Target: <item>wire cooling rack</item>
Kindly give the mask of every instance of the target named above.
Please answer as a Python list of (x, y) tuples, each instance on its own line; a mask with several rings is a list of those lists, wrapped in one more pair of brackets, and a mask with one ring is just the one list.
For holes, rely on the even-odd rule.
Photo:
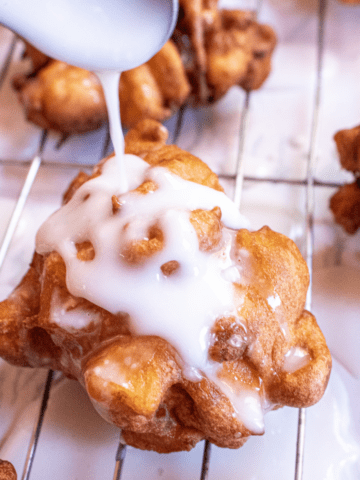
[[(311, 125), (308, 144), (306, 174), (305, 178), (283, 178), (279, 176), (250, 176), (244, 174), (246, 159), (246, 144), (248, 140), (252, 93), (246, 93), (241, 111), (241, 117), (238, 141), (238, 148), (235, 165), (234, 173), (219, 173), (220, 178), (232, 185), (234, 202), (240, 208), (244, 183), (282, 184), (304, 188), (306, 198), (304, 215), (305, 247), (305, 254), (310, 273), (310, 286), (306, 303), (306, 309), (311, 310), (314, 232), (314, 202), (315, 188), (333, 188), (339, 186), (341, 182), (328, 182), (317, 180), (315, 176), (315, 165), (317, 157), (320, 107), (321, 107), (324, 52), (324, 30), (326, 23), (326, 14), (327, 0), (319, 0), (316, 15), (316, 58), (312, 89), (311, 110)], [(41, 167), (72, 169), (79, 168), (79, 163), (46, 162), (43, 158), (44, 149), (47, 143), (47, 132), (43, 130), (37, 153), (31, 161), (22, 161), (21, 165), (28, 170), (24, 183), (6, 230), (0, 250), (0, 269), (3, 264), (32, 187)], [(34, 430), (29, 445), (23, 472), (21, 479), (26, 480), (31, 479), (31, 470), (41, 435), (42, 424), (45, 416), (54, 376), (53, 372), (49, 371), (44, 387), (40, 409), (38, 415), (34, 420)], [(294, 471), (294, 480), (301, 480), (303, 476), (306, 410), (300, 408), (298, 416), (297, 438)], [(208, 480), (211, 466), (211, 444), (205, 440), (202, 463), (199, 467), (200, 475), (200, 480)], [(120, 441), (115, 457), (115, 467), (112, 480), (119, 480), (122, 476), (126, 452), (126, 446)], [(0, 89), (4, 83), (17, 41), (14, 35), (2, 65), (0, 73)], [(177, 140), (182, 130), (184, 112), (180, 112), (175, 126), (173, 142)], [(101, 151), (103, 157), (109, 147), (109, 135), (105, 134)], [(0, 165), (7, 166), (18, 165), (18, 160), (0, 159)], [(257, 10), (261, 7), (262, 2), (258, 2)], [(61, 141), (56, 147), (61, 148)]]

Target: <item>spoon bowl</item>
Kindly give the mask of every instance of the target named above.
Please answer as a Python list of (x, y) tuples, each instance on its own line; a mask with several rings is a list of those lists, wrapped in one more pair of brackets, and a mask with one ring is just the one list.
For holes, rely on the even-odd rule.
[(170, 36), (175, 26), (178, 10), (178, 0), (16, 0), (0, 0), (0, 23), (11, 29), (47, 55), (75, 66), (94, 71), (124, 71), (137, 67), (151, 58), (163, 46)]

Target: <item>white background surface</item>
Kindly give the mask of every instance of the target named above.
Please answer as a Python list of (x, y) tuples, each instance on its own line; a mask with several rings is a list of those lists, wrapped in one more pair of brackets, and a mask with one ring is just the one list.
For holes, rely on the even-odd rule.
[[(304, 480), (354, 480), (360, 478), (360, 341), (360, 232), (350, 237), (334, 224), (328, 203), (334, 189), (316, 187), (316, 204), (313, 309), (326, 336), (334, 358), (334, 367), (327, 392), (319, 404), (308, 409), (304, 474)], [(315, 80), (317, 19), (313, 0), (264, 0), (259, 19), (273, 26), (278, 34), (279, 43), (275, 53), (272, 74), (262, 89), (251, 95), (249, 125), (245, 146), (245, 175), (304, 178), (309, 145)], [(63, 380), (53, 390), (31, 478), (39, 480), (53, 478), (62, 480), (112, 478), (119, 431), (97, 416), (77, 382)], [(332, 136), (338, 130), (360, 124), (360, 8), (343, 5), (335, 0), (329, 0), (326, 19), (324, 68), (316, 178), (327, 181), (351, 181), (351, 176), (340, 169)], [(214, 447), (210, 467), (210, 479), (275, 480), (292, 479), (294, 474), (297, 411), (286, 407), (266, 416), (266, 435), (252, 438), (239, 451), (223, 450)], [(244, 100), (244, 93), (235, 87), (223, 100), (213, 107), (188, 112), (178, 145), (199, 156), (219, 173), (232, 173), (235, 166), (241, 110)], [(20, 476), (46, 372), (12, 368), (2, 362), (0, 366), (0, 457), (13, 461)], [(39, 225), (59, 205), (62, 192), (78, 170), (43, 166), (40, 170), (0, 275), (0, 298), (4, 298), (25, 272), (34, 247), (34, 235)], [(302, 187), (245, 182), (241, 211), (250, 218), (254, 230), (265, 224), (294, 238), (304, 254), (304, 192)], [(124, 480), (144, 478), (174, 480), (199, 478), (203, 445), (199, 444), (192, 452), (166, 455), (128, 450), (123, 476)], [(36, 152), (40, 131), (25, 121), (15, 95), (7, 81), (0, 92), (0, 158), (30, 160)], [(71, 139), (59, 152), (53, 149), (58, 137), (52, 135), (43, 156), (46, 161), (96, 163), (102, 150), (104, 131)], [(3, 234), (26, 175), (26, 167), (0, 166), (0, 239)], [(21, 44), (8, 76), (27, 68), (27, 63), (20, 60)], [(0, 29), (0, 61), (12, 34)], [(235, 0), (227, 4), (251, 6), (253, 2)], [(170, 130), (175, 125), (172, 119), (168, 124)]]

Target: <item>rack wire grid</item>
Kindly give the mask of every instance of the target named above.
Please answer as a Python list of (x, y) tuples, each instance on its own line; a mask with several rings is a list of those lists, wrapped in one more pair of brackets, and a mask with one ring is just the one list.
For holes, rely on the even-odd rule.
[[(241, 93), (238, 98), (242, 102), (237, 143), (237, 152), (231, 166), (232, 171), (218, 169), (218, 173), (233, 196), (236, 205), (240, 208), (245, 185), (284, 185), (305, 191), (305, 204), (303, 214), (304, 229), (299, 240), (309, 268), (311, 281), (306, 303), (306, 308), (311, 311), (312, 303), (312, 290), (314, 243), (315, 188), (332, 191), (344, 181), (324, 181), (315, 178), (316, 161), (318, 156), (318, 142), (321, 117), (320, 113), (323, 91), (324, 53), (324, 43), (326, 22), (327, 0), (319, 0), (316, 6), (302, 5), (304, 20), (308, 14), (313, 20), (313, 38), (303, 40), (313, 45), (316, 56), (313, 62), (312, 80), (309, 92), (310, 127), (306, 141), (306, 171), (304, 176), (290, 177), (286, 175), (245, 175), (246, 163), (248, 159), (246, 146), (251, 132), (251, 111), (252, 93)], [(0, 250), (0, 268), (4, 265), (7, 253), (11, 247), (15, 232), (24, 213), (25, 205), (40, 171), (46, 169), (57, 175), (60, 168), (73, 173), (77, 168), (89, 166), (75, 161), (46, 161), (44, 152), (49, 142), (47, 132), (41, 132), (37, 153), (31, 161), (5, 158), (0, 159), (0, 167), (5, 168), (13, 168), (27, 169), (25, 179), (6, 229)], [(33, 432), (29, 443), (23, 471), (21, 478), (27, 480), (31, 478), (31, 471), (38, 445), (41, 440), (41, 431), (54, 381), (54, 373), (49, 371), (45, 380), (38, 413), (33, 418)], [(293, 475), (289, 478), (302, 479), (304, 464), (306, 409), (299, 409), (296, 440), (293, 446), (294, 452), (294, 460)], [(202, 463), (198, 467), (199, 473), (191, 476), (205, 480), (211, 478), (212, 445), (206, 441), (203, 446)], [(115, 467), (108, 466), (110, 479), (113, 469), (113, 479), (118, 480), (124, 477), (126, 447), (120, 440), (115, 455)], [(173, 140), (186, 145), (189, 133), (186, 127), (186, 112), (181, 112), (172, 125), (174, 133)], [(17, 43), (17, 38), (13, 36), (3, 61), (0, 77), (0, 89), (7, 80), (7, 75)], [(108, 132), (104, 132), (99, 158), (105, 154), (109, 147)], [(261, 6), (271, 12), (271, 2), (258, 2), (257, 12)], [(230, 478), (244, 478), (240, 469)], [(267, 478), (281, 478), (268, 472)], [(0, 443), (0, 452), (5, 443), (4, 438)], [(341, 8), (335, 6), (335, 0), (331, 3), (332, 9)], [(164, 472), (159, 469), (158, 474), (160, 479)], [(359, 10), (355, 11), (360, 21)], [(207, 109), (205, 115), (210, 115)], [(352, 455), (357, 454), (354, 449)], [(170, 478), (181, 478), (176, 476)]]

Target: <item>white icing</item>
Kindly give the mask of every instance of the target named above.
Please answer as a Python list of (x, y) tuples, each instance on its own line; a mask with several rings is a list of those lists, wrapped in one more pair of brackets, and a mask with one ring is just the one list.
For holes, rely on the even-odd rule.
[(291, 348), (285, 355), (282, 370), (288, 373), (293, 373), (298, 370), (304, 367), (308, 364), (311, 359), (309, 353), (305, 350), (301, 348), (296, 346)]
[(224, 279), (230, 282), (240, 284), (241, 280), (241, 276), (239, 270), (236, 266), (230, 266), (230, 267), (222, 271), (222, 275)]
[(250, 284), (253, 278), (253, 274), (252, 261), (249, 252), (244, 248), (239, 248), (237, 247), (232, 249), (231, 253), (231, 257), (233, 261), (232, 268), (225, 274), (231, 275), (234, 279), (234, 283), (237, 283), (246, 286)]
[(280, 328), (281, 331), (285, 339), (286, 340), (290, 341), (291, 337), (288, 325), (286, 322), (279, 322)]
[(218, 378), (215, 372), (208, 368), (206, 372), (207, 376), (216, 384), (217, 384), (231, 402), (238, 417), (243, 423), (245, 427), (255, 434), (260, 434), (264, 433), (264, 412), (262, 406), (262, 399), (260, 395), (260, 389), (248, 387), (244, 385), (234, 385), (222, 379)]
[(267, 301), (270, 307), (275, 311), (275, 309), (281, 305), (281, 300), (278, 294), (274, 294), (276, 295), (272, 295), (267, 298)]
[(128, 179), (126, 172), (125, 163), (123, 159), (124, 155), (124, 138), (121, 125), (120, 114), (119, 87), (120, 72), (104, 71), (95, 72), (100, 80), (103, 88), (108, 112), (110, 127), (110, 132), (118, 164), (118, 168), (119, 194), (128, 191)]
[[(213, 363), (208, 360), (211, 327), (219, 316), (236, 315), (232, 278), (225, 273), (235, 268), (231, 253), (233, 249), (234, 234), (226, 228), (242, 228), (248, 225), (235, 206), (223, 193), (182, 179), (161, 167), (150, 167), (138, 157), (125, 155), (127, 170), (131, 172), (129, 188), (134, 188), (145, 180), (152, 180), (157, 186), (156, 190), (145, 195), (130, 191), (119, 196), (116, 159), (112, 157), (104, 164), (102, 174), (81, 186), (70, 201), (47, 220), (40, 229), (36, 238), (36, 250), (42, 254), (55, 250), (59, 252), (66, 264), (68, 290), (75, 296), (83, 297), (113, 313), (126, 312), (131, 316), (131, 327), (136, 333), (144, 335), (157, 335), (165, 339), (176, 348), (183, 362), (183, 372), (190, 380), (197, 381), (205, 374), (218, 385), (231, 401), (237, 414), (246, 427), (257, 433), (262, 432), (263, 426), (259, 391), (243, 386), (236, 392), (215, 375)], [(225, 225), (223, 239), (218, 251), (209, 254), (200, 252), (197, 235), (189, 219), (190, 211), (198, 209), (210, 210), (216, 206), (220, 207)], [(123, 257), (122, 248), (131, 242), (145, 238), (150, 227), (156, 223), (164, 233), (164, 248), (140, 265), (129, 265)], [(91, 241), (96, 255), (92, 261), (82, 261), (77, 258), (76, 242)], [(126, 382), (118, 368), (103, 364), (98, 374), (106, 381)], [(175, 259), (180, 266), (176, 273), (167, 277), (162, 272), (160, 266)], [(119, 197), (120, 209), (114, 215), (111, 199), (114, 194)], [(65, 328), (70, 327), (55, 308), (55, 321)], [(238, 347), (243, 340), (235, 336), (230, 340)], [(77, 317), (68, 320), (80, 324)]]
[(185, 364), (182, 369), (184, 376), (190, 380), (191, 381), (196, 382), (200, 381), (203, 377), (203, 375), (199, 369)]
[[(223, 219), (230, 227), (239, 228), (247, 224), (234, 205), (223, 193), (182, 179), (159, 167), (146, 170), (146, 177), (151, 179), (160, 187), (154, 192), (146, 195), (130, 192), (120, 196), (121, 210), (114, 216), (112, 212), (111, 196), (118, 193), (118, 185), (114, 177), (115, 159), (111, 158), (104, 166), (102, 175), (91, 180), (76, 191), (71, 201), (47, 220), (39, 230), (36, 242), (39, 254), (57, 250), (66, 263), (68, 289), (75, 296), (83, 297), (113, 313), (124, 311), (130, 314), (135, 331), (142, 334), (157, 335), (167, 339), (179, 352), (185, 363), (204, 370), (207, 360), (208, 333), (217, 316), (233, 313), (233, 285), (222, 277), (221, 272), (231, 265), (230, 253), (231, 245), (226, 242), (218, 252), (209, 255), (199, 251), (197, 235), (189, 220), (189, 210), (200, 208), (211, 209), (219, 205), (223, 213)], [(121, 247), (137, 239), (142, 239), (144, 234), (154, 222), (159, 222), (165, 237), (165, 247), (141, 266), (130, 266), (122, 259)], [(75, 243), (90, 240), (95, 250), (95, 260), (85, 262), (78, 259)], [(180, 265), (179, 271), (171, 277), (165, 277), (159, 267), (172, 260), (177, 260)], [(147, 165), (139, 158), (135, 170), (139, 170), (139, 164)]]
[(61, 304), (61, 301), (57, 292), (55, 292), (52, 297), (51, 304), (50, 314), (50, 318), (51, 322), (56, 323), (60, 327), (70, 332), (73, 332), (87, 327), (91, 323), (98, 320), (98, 319), (94, 311), (90, 313), (80, 308), (73, 308), (71, 304)]
[(230, 338), (229, 340), (229, 344), (234, 347), (237, 348), (239, 348), (243, 346), (245, 342), (245, 340), (243, 336), (238, 334), (233, 334)]
[(129, 381), (128, 375), (125, 375), (119, 367), (118, 363), (114, 363), (110, 362), (107, 363), (103, 362), (101, 366), (97, 366), (94, 368), (94, 372), (97, 376), (101, 378), (106, 382), (111, 382), (123, 387), (128, 389), (129, 385), (128, 379)]

